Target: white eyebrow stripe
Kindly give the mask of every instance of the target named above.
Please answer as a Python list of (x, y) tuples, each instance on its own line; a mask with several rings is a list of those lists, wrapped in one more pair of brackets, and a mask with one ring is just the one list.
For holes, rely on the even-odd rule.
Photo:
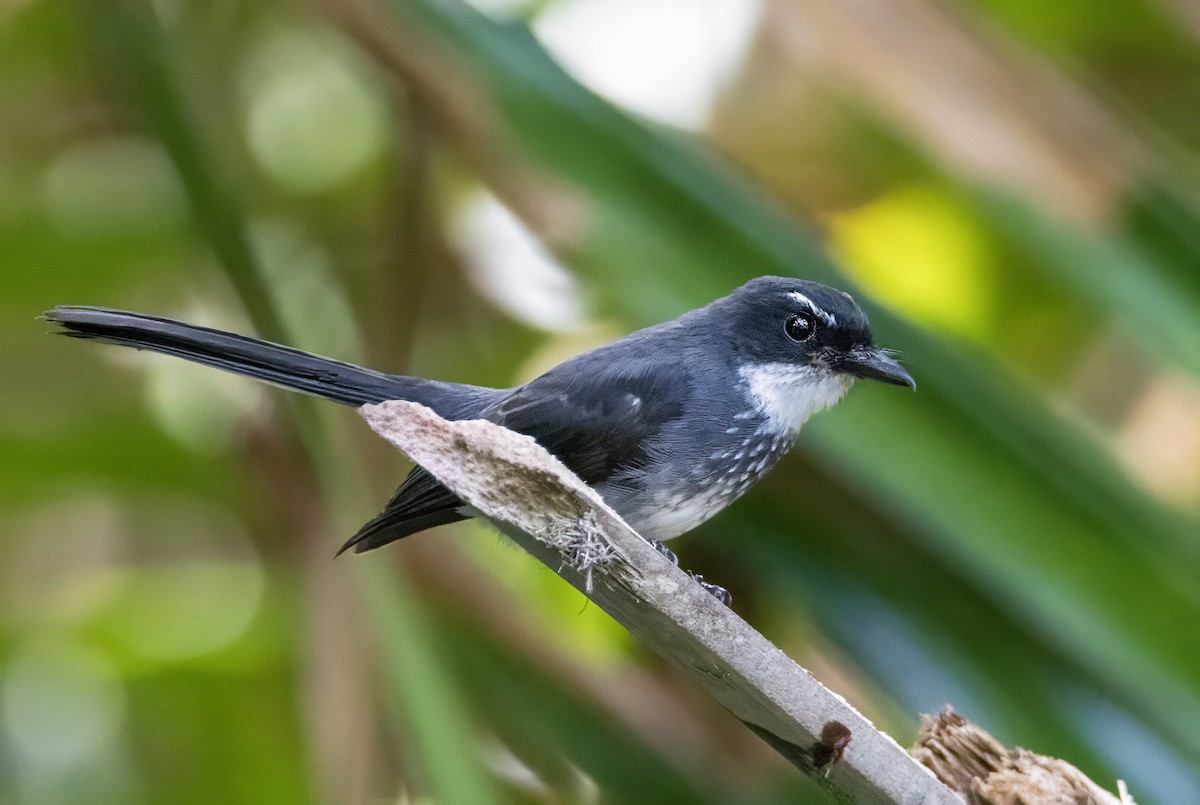
[(810, 311), (820, 318), (829, 326), (836, 326), (837, 322), (835, 317), (818, 307), (808, 298), (800, 292), (794, 291), (788, 293), (788, 296), (794, 300), (808, 307)]

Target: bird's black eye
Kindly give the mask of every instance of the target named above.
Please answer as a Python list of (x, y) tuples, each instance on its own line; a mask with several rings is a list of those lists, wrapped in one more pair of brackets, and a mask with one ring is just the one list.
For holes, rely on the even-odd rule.
[(811, 338), (816, 331), (816, 323), (815, 316), (808, 312), (800, 312), (789, 317), (785, 324), (785, 331), (789, 338), (797, 342), (804, 342)]

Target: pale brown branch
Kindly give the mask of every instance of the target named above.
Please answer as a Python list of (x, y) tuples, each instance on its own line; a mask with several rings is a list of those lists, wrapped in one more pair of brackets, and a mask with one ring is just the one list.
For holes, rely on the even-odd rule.
[(597, 605), (695, 681), (767, 743), (842, 800), (863, 803), (961, 803), (961, 799), (839, 696), (830, 691), (635, 533), (600, 497), (530, 438), (483, 421), (447, 421), (416, 403), (394, 401), (359, 409), (373, 429), (412, 458), (517, 543), (587, 595)]

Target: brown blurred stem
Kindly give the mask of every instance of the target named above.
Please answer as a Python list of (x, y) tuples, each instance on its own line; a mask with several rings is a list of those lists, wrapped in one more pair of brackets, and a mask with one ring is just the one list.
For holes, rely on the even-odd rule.
[[(311, 597), (307, 620), (309, 656), (304, 694), (309, 706), (311, 749), (318, 773), (322, 801), (361, 801), (374, 776), (370, 768), (380, 755), (373, 730), (363, 728), (363, 718), (374, 713), (361, 633), (349, 602), (354, 599), (346, 573), (332, 569), (326, 540), (333, 502), (348, 499), (344, 491), (354, 485), (334, 471), (332, 440), (311, 398), (288, 394), (284, 399), (290, 425), (303, 448), (292, 455), (309, 472), (288, 472), (287, 483), (306, 485), (325, 504), (297, 534), (306, 540), (302, 567)], [(248, 237), (243, 209), (201, 133), (202, 129), (189, 111), (182, 82), (170, 58), (168, 45), (147, 3), (131, 0), (108, 3), (74, 0), (74, 10), (93, 37), (101, 65), (109, 71), (144, 127), (163, 144), (185, 189), (192, 215), (256, 330), (263, 338), (280, 343), (292, 342)], [(289, 512), (281, 512), (278, 517), (285, 522)], [(328, 601), (341, 601), (343, 606), (330, 606)]]
[(384, 4), (370, 0), (318, 0), (330, 18), (403, 85), (413, 105), (439, 139), (453, 149), (466, 166), (488, 186), (505, 205), (534, 230), (548, 247), (571, 243), (582, 225), (583, 205), (581, 200), (558, 180), (540, 171), (519, 153), (499, 111), (473, 78), (437, 47), (421, 26), (406, 18), (411, 15), (401, 3)]

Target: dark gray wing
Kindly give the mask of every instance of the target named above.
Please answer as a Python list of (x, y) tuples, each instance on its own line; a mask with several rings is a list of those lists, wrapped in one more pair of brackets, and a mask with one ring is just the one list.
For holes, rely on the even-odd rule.
[(551, 376), (545, 378), (548, 382), (534, 382), (515, 391), (501, 402), (486, 418), (512, 430), (529, 435), (558, 458), (586, 483), (595, 486), (607, 480), (618, 471), (635, 471), (644, 467), (649, 460), (648, 447), (664, 426), (682, 417), (691, 378), (679, 365), (652, 364), (633, 372), (622, 368), (596, 375), (584, 374), (572, 377), (565, 382)]
[[(630, 367), (609, 365), (599, 372), (586, 371), (594, 361), (570, 361), (510, 393), (479, 416), (533, 438), (591, 486), (600, 484), (618, 472), (637, 471), (652, 458), (647, 448), (666, 425), (682, 417), (691, 382), (687, 369), (678, 361), (665, 356), (660, 361), (639, 360)], [(352, 548), (357, 552), (369, 550), (427, 528), (468, 518), (458, 512), (464, 503), (420, 467), (413, 470), (379, 516), (364, 526), (341, 550)]]

